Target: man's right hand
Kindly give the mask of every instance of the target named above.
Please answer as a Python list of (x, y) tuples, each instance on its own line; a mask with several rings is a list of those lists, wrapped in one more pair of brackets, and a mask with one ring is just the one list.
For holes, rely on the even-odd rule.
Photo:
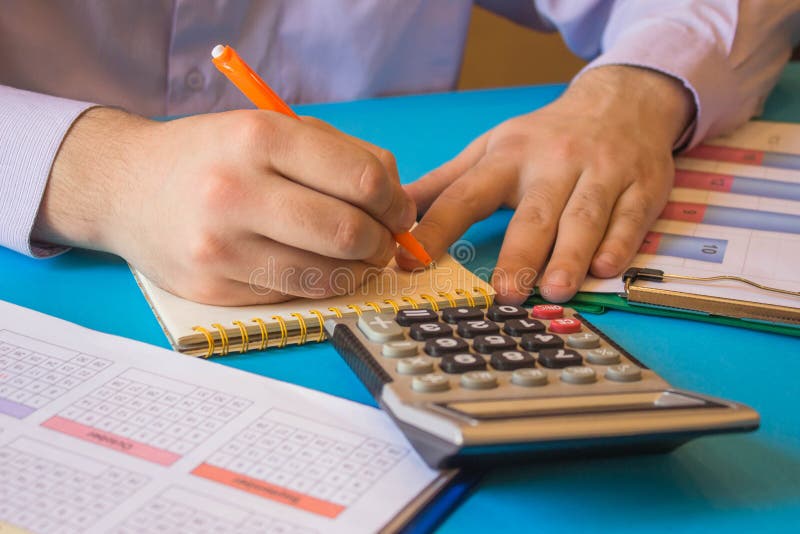
[(52, 168), (33, 236), (33, 240), (100, 250), (120, 255), (166, 290), (193, 300), (227, 306), (277, 302), (297, 296), (323, 298), (353, 287), (337, 288), (331, 273), (346, 269), (358, 284), (369, 265), (384, 266), (393, 256), (396, 248), (392, 234), (409, 230), (416, 218), (416, 206), (401, 189), (394, 159), (389, 152), (344, 134), (315, 119), (296, 120), (276, 113), (261, 111), (238, 111), (198, 116), (159, 123), (107, 108), (95, 108), (82, 115), (67, 135)]

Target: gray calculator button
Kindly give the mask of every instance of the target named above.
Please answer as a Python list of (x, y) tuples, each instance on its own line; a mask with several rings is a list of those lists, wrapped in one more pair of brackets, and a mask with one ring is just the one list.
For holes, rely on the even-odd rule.
[(561, 376), (562, 381), (573, 384), (586, 384), (596, 382), (596, 373), (591, 367), (581, 366), (572, 366), (562, 369)]
[(423, 393), (447, 391), (450, 387), (449, 379), (445, 375), (439, 374), (427, 374), (420, 376), (415, 376), (412, 381), (412, 390)]
[(490, 389), (498, 386), (497, 376), (493, 373), (488, 371), (471, 371), (463, 374), (461, 377), (460, 382), (463, 387), (470, 389)]
[(642, 376), (640, 368), (631, 364), (621, 364), (619, 365), (613, 365), (606, 370), (605, 375), (607, 379), (619, 382), (631, 382), (641, 380)]
[(404, 340), (400, 341), (390, 341), (382, 345), (382, 354), (387, 357), (392, 358), (401, 358), (415, 356), (418, 352), (418, 345), (416, 342), (408, 340)]
[(567, 345), (574, 348), (587, 349), (592, 349), (600, 346), (600, 338), (596, 334), (589, 332), (580, 332), (568, 336), (566, 340)]
[(609, 347), (604, 347), (587, 351), (586, 358), (590, 363), (600, 365), (612, 365), (620, 362), (620, 353), (616, 350)]
[(397, 372), (401, 374), (421, 375), (431, 373), (434, 368), (433, 361), (427, 357), (421, 356), (415, 356), (417, 357), (403, 358), (397, 362)]
[(357, 325), (367, 338), (372, 341), (381, 343), (392, 340), (403, 338), (403, 329), (395, 322), (393, 314), (380, 314), (374, 311), (365, 311), (359, 318)]
[(548, 378), (547, 373), (539, 369), (529, 368), (517, 369), (512, 373), (511, 378), (512, 383), (519, 386), (530, 387), (542, 386), (548, 383)]

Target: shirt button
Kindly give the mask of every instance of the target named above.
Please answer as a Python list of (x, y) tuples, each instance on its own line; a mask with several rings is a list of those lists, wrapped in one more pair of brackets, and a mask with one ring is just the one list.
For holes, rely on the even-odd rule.
[(199, 91), (203, 89), (205, 85), (205, 77), (201, 71), (196, 68), (192, 68), (186, 75), (185, 80), (186, 86), (190, 89), (194, 91)]

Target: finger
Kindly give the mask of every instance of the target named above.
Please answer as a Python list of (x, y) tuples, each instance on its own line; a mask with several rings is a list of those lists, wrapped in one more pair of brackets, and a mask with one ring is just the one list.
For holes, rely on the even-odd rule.
[(496, 291), (499, 303), (520, 304), (525, 301), (532, 291), (536, 279), (540, 273), (552, 248), (562, 210), (568, 199), (577, 177), (567, 174), (553, 179), (553, 175), (533, 177), (525, 181), (529, 184), (524, 193), (509, 224), (492, 278), (492, 284)]
[(594, 175), (588, 170), (579, 179), (560, 217), (556, 240), (551, 257), (539, 286), (542, 297), (554, 302), (562, 302), (571, 298), (577, 291), (588, 271), (591, 260), (606, 230), (612, 209), (622, 186), (620, 182), (603, 175)]
[(377, 271), (377, 267), (362, 262), (344, 261), (322, 256), (260, 237), (254, 236), (248, 239), (240, 240), (232, 250), (223, 268), (226, 277), (248, 285), (254, 293), (266, 296), (272, 294), (314, 299), (328, 298), (333, 296), (351, 293), (358, 289), (367, 279), (366, 273)]
[(332, 196), (358, 207), (380, 221), (394, 233), (408, 231), (416, 217), (416, 207), (400, 185), (393, 156), (384, 150), (380, 158), (371, 152), (351, 142), (340, 133), (336, 133), (285, 117), (270, 117), (280, 125), (268, 128), (261, 134), (269, 140), (266, 144), (266, 163), (274, 170), (292, 180), (324, 194)]
[(425, 213), (443, 190), (470, 168), (477, 164), (485, 154), (488, 134), (484, 134), (474, 140), (459, 154), (454, 158), (415, 181), (405, 186), (405, 190), (415, 203), (419, 213)]
[(383, 265), (394, 255), (396, 245), (392, 236), (386, 227), (358, 208), (341, 200), (331, 197), (288, 180), (277, 177), (265, 182), (262, 177), (253, 177), (253, 187), (246, 188), (249, 194), (240, 205), (238, 216), (243, 218), (246, 229), (279, 242), (324, 256), (342, 259), (357, 260)]
[(636, 186), (631, 186), (621, 195), (612, 212), (607, 232), (592, 261), (591, 272), (595, 277), (606, 278), (617, 276), (630, 264), (641, 245), (647, 233), (663, 208), (667, 195), (663, 195), (663, 199), (654, 200), (653, 195)]
[[(502, 203), (508, 187), (517, 177), (517, 168), (500, 158), (485, 158), (442, 191), (415, 229), (413, 233), (433, 258), (437, 258), (476, 221), (484, 219), (496, 211)], [(420, 264), (403, 249), (398, 249), (397, 259), (400, 266), (406, 269), (418, 268)]]
[(204, 278), (200, 277), (188, 282), (163, 286), (165, 290), (195, 302), (206, 304), (224, 306), (240, 306), (262, 304), (272, 304), (286, 301), (297, 297), (276, 291), (256, 290), (249, 284), (220, 277), (214, 278)]

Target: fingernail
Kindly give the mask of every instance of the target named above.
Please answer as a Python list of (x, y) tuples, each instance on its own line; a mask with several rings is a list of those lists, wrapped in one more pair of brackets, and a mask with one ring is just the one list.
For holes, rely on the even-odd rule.
[(617, 257), (613, 253), (607, 252), (602, 252), (597, 258), (597, 262), (610, 267), (616, 268), (618, 264)]
[(564, 287), (568, 287), (572, 284), (570, 275), (567, 271), (561, 270), (557, 270), (547, 274), (543, 285), (548, 286)]

